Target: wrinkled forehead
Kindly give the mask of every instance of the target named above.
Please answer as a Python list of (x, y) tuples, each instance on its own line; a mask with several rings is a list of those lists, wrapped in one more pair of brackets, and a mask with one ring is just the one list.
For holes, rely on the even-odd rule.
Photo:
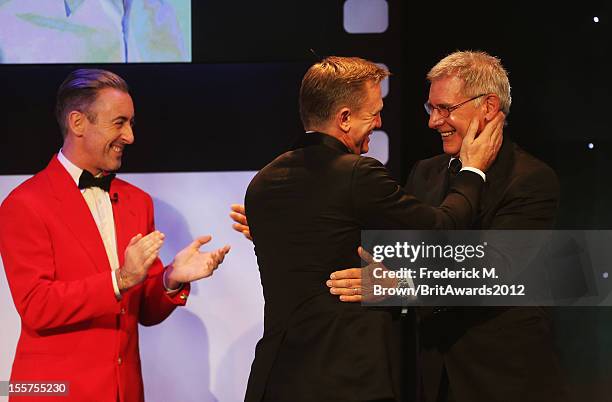
[(435, 79), (430, 83), (429, 94), (429, 101), (433, 104), (448, 103), (448, 102), (452, 103), (463, 97), (464, 81), (455, 76), (444, 76)]
[(364, 83), (364, 90), (365, 96), (361, 106), (371, 108), (378, 109), (382, 109), (383, 104), (381, 84), (372, 80)]

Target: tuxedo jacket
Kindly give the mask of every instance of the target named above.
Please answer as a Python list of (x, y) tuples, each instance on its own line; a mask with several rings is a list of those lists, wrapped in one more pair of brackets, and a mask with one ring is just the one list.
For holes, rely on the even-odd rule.
[(399, 397), (399, 335), (396, 317), (392, 311), (365, 308), (357, 304), (340, 302), (337, 296), (331, 295), (325, 283), (331, 272), (341, 269), (360, 266), (357, 249), (361, 242), (361, 229), (400, 229), (465, 228), (470, 224), (478, 207), (482, 179), (474, 172), (461, 172), (441, 207), (431, 207), (406, 194), (377, 160), (352, 154), (342, 143), (333, 137), (318, 133), (307, 133), (297, 148), (280, 156), (264, 168), (253, 178), (246, 193), (245, 206), (259, 266), (265, 301), (264, 333), (256, 348), (245, 399), (250, 402), (269, 401), (337, 401), (374, 400)]
[[(44, 397), (50, 401), (144, 401), (138, 342), (138, 324), (149, 326), (161, 322), (179, 305), (184, 305), (189, 291), (188, 286), (169, 297), (162, 284), (162, 263), (156, 259), (145, 281), (124, 293), (121, 300), (117, 300), (113, 288), (108, 258), (98, 229), (86, 202), (71, 176), (54, 156), (46, 168), (13, 190), (0, 206), (0, 251), (14, 303), (21, 320), (21, 330), (11, 374), (11, 381), (69, 381), (69, 397)], [(131, 238), (139, 233), (146, 234), (154, 230), (152, 200), (148, 194), (120, 179), (114, 179), (109, 193), (114, 195), (113, 209), (119, 262), (123, 264), (125, 250)], [(20, 396), (19, 401), (31, 400)]]
[[(420, 321), (420, 367), (423, 389), (423, 399), (428, 402), (435, 400), (445, 374), (455, 402), (563, 401), (565, 397), (563, 382), (554, 346), (549, 312), (540, 307), (458, 307), (431, 314), (431, 309), (421, 308), (416, 310)], [(530, 155), (506, 138), (494, 163), (489, 169), (477, 217), (471, 229), (550, 229), (554, 224), (559, 198), (559, 186), (557, 176), (547, 165)], [(439, 205), (446, 193), (449, 179), (448, 169), (450, 156), (443, 154), (416, 163), (404, 189), (431, 205)]]

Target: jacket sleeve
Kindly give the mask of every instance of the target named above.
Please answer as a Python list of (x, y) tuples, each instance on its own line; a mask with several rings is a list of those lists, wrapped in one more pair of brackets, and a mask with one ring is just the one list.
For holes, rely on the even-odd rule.
[(478, 174), (468, 171), (463, 171), (459, 173), (442, 204), (438, 207), (430, 206), (407, 194), (391, 176), (385, 167), (375, 159), (364, 157), (357, 159), (354, 167), (351, 188), (355, 211), (365, 227), (373, 229), (463, 229), (468, 228), (477, 215), (481, 192), (484, 182)]
[(100, 272), (81, 279), (66, 281), (56, 279), (56, 269), (53, 250), (53, 240), (41, 216), (26, 203), (15, 197), (9, 196), (0, 208), (0, 251), (14, 303), (24, 325), (34, 330), (42, 330), (66, 326), (108, 314), (117, 314), (120, 310), (120, 304), (115, 296), (111, 278), (108, 272)]
[(490, 229), (551, 229), (554, 225), (558, 208), (560, 188), (558, 179), (555, 173), (549, 168), (542, 168), (529, 174), (515, 178), (508, 189), (507, 194), (491, 222)]

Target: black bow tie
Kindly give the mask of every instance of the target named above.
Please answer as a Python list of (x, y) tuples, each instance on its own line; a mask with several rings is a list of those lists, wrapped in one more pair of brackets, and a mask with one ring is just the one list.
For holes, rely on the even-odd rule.
[(78, 188), (81, 189), (86, 189), (92, 187), (97, 187), (109, 193), (111, 182), (115, 177), (114, 173), (97, 177), (95, 177), (88, 171), (84, 169), (79, 179)]

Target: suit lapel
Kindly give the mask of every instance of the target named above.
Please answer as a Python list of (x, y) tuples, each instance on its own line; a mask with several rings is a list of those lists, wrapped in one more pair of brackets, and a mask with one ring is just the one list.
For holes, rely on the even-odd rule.
[[(112, 206), (116, 233), (117, 249), (118, 257), (120, 266), (124, 265), (124, 251), (127, 247), (131, 238), (139, 232), (138, 222), (136, 218), (137, 215), (133, 209), (129, 195), (124, 185), (121, 185), (117, 179), (111, 183), (110, 193), (116, 199)], [(146, 233), (141, 234), (146, 235)]]
[(443, 158), (443, 163), (435, 167), (435, 169), (428, 178), (427, 183), (428, 190), (422, 200), (428, 203), (428, 204), (437, 206), (441, 204), (447, 195), (449, 185), (448, 162), (448, 158)]
[(103, 242), (93, 217), (86, 202), (77, 186), (55, 155), (45, 170), (49, 178), (52, 191), (54, 196), (58, 202), (57, 214), (74, 235), (75, 243), (84, 248), (91, 259), (98, 272), (110, 271), (110, 266)]

